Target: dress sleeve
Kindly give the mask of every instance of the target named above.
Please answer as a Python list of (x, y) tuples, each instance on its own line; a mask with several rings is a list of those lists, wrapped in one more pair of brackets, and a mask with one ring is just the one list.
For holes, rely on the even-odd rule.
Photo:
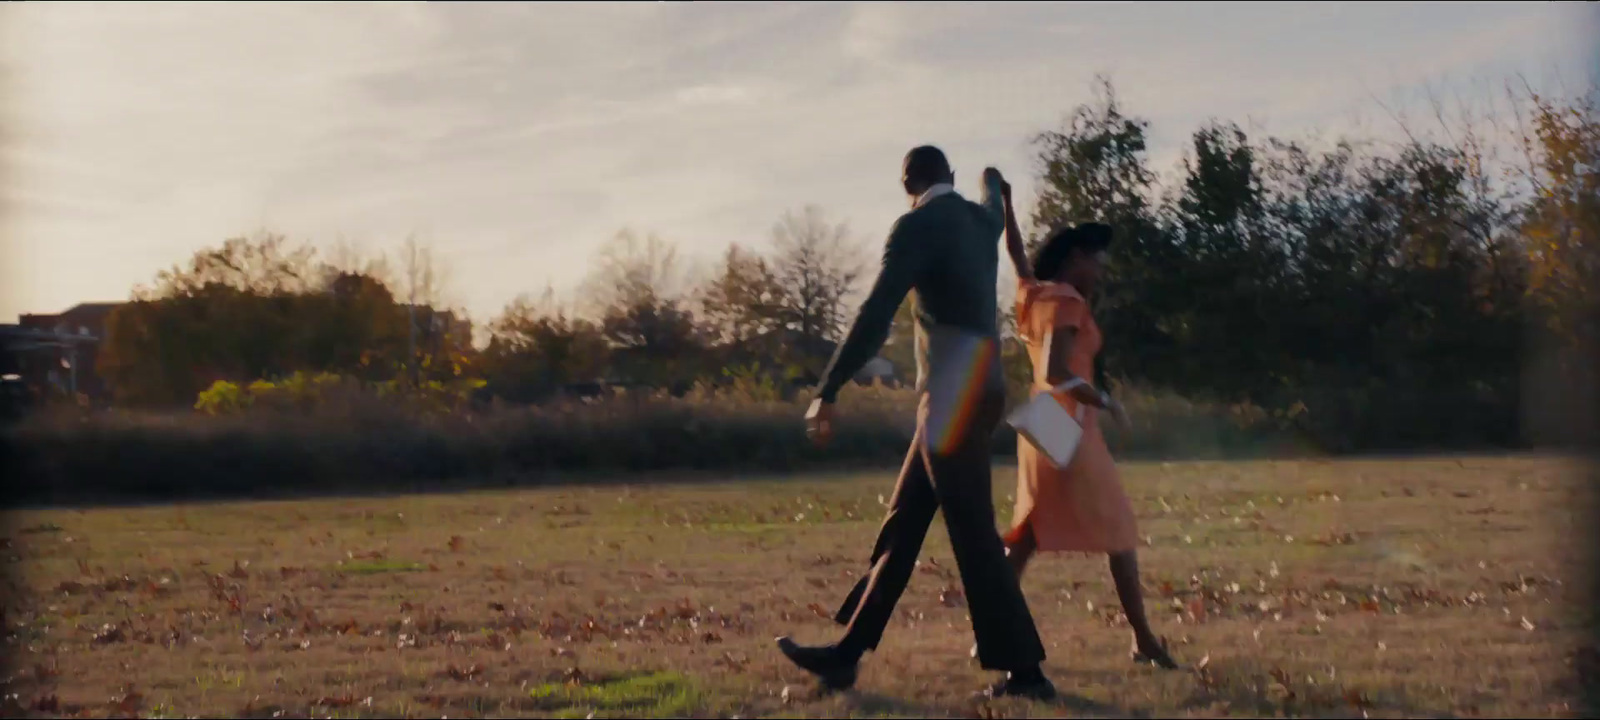
[(1046, 317), (1050, 328), (1065, 328), (1080, 329), (1085, 323), (1087, 312), (1087, 303), (1075, 293), (1052, 293), (1040, 299), (1042, 313), (1040, 317)]
[(1035, 281), (1024, 281), (1020, 283), (1018, 315), (1022, 328), (1032, 338), (1040, 340), (1056, 328), (1081, 328), (1086, 322), (1088, 314), (1087, 302), (1072, 287), (1054, 283), (1043, 283)]

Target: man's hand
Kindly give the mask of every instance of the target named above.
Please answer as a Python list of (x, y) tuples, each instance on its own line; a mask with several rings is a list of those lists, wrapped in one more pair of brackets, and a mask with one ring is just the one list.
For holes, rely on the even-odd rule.
[(805, 416), (807, 435), (817, 447), (821, 448), (825, 447), (831, 439), (833, 430), (833, 404), (825, 402), (819, 397), (812, 402)]

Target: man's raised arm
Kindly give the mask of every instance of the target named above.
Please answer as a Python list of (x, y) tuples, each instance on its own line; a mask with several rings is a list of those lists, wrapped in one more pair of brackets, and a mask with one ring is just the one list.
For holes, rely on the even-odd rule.
[(903, 299), (913, 287), (923, 262), (923, 255), (926, 251), (908, 229), (909, 222), (903, 216), (892, 230), (886, 243), (880, 271), (868, 296), (861, 306), (851, 328), (824, 372), (818, 395), (823, 402), (834, 403), (838, 392), (878, 351), (886, 340), (895, 315)]
[(1004, 228), (1006, 215), (1003, 197), (1004, 178), (995, 167), (988, 167), (983, 171), (982, 180), (982, 191), (979, 204), (983, 207), (990, 221), (993, 232), (998, 236)]

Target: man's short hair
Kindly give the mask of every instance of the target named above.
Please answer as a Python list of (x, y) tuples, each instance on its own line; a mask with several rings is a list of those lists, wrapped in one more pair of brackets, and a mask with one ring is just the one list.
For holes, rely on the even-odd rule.
[(907, 153), (904, 162), (904, 176), (907, 181), (921, 183), (930, 185), (948, 180), (953, 174), (945, 154), (937, 146), (925, 145), (914, 148)]

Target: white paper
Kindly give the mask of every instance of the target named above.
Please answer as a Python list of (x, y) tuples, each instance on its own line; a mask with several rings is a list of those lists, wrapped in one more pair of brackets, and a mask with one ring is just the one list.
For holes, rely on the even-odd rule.
[(1014, 410), (1007, 418), (1007, 422), (1018, 432), (1019, 436), (1033, 446), (1056, 468), (1065, 468), (1070, 463), (1083, 436), (1082, 407), (1077, 411), (1077, 417), (1066, 409), (1055, 397), (1055, 393), (1068, 391), (1076, 385), (1086, 384), (1080, 378), (1046, 392), (1035, 394), (1030, 400)]

